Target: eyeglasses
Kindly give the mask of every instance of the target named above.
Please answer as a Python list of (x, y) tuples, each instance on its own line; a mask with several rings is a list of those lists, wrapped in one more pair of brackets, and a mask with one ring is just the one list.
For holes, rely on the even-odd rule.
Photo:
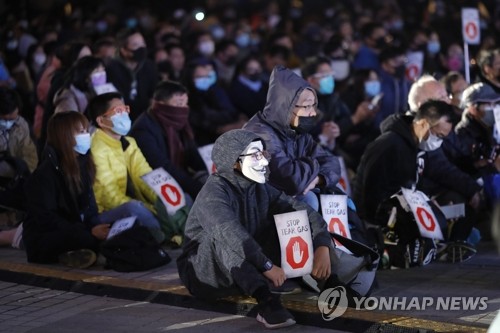
[(247, 156), (251, 156), (257, 161), (263, 160), (261, 159), (263, 158), (267, 158), (265, 159), (270, 160), (270, 154), (266, 151), (257, 151), (257, 152), (246, 154), (242, 154), (238, 156), (242, 157)]
[(315, 104), (307, 105), (295, 105), (295, 108), (302, 109), (304, 109), (306, 111), (315, 110), (317, 105), (317, 103), (313, 103)]
[(126, 113), (130, 113), (130, 107), (127, 105), (118, 105), (111, 108), (102, 115), (105, 117), (110, 117), (116, 114)]

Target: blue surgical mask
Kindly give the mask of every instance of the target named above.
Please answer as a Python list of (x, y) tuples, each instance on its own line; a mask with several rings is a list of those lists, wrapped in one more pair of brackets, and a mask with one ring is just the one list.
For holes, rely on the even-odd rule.
[(250, 40), (250, 35), (247, 33), (242, 33), (236, 37), (235, 41), (238, 46), (242, 48), (245, 48), (250, 45), (251, 39)]
[(203, 77), (197, 78), (194, 81), (195, 86), (198, 90), (205, 91), (206, 91), (216, 82), (217, 78), (215, 71), (211, 71), (207, 77)]
[(13, 126), (15, 124), (16, 120), (0, 120), (0, 129), (6, 130), (10, 130)]
[(128, 113), (124, 112), (113, 115), (110, 119), (113, 124), (112, 131), (116, 133), (117, 134), (124, 136), (130, 131), (131, 125), (131, 120)]
[(379, 94), (381, 90), (381, 86), (380, 81), (376, 80), (378, 81), (366, 81), (364, 84), (366, 96), (373, 97)]
[(319, 82), (319, 91), (318, 89), (319, 94), (325, 95), (333, 93), (335, 85), (335, 82), (333, 76), (329, 75), (330, 76), (323, 77)]
[(75, 135), (75, 141), (76, 143), (74, 147), (74, 150), (80, 154), (85, 155), (88, 151), (90, 149), (91, 143), (91, 138), (89, 133), (83, 133), (81, 134)]
[(437, 41), (429, 41), (427, 44), (427, 49), (428, 53), (433, 54), (431, 55), (437, 54), (440, 50), (440, 43)]

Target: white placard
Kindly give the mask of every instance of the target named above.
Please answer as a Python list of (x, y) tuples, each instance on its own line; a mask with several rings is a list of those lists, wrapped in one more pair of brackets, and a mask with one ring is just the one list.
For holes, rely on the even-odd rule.
[(477, 8), (462, 8), (462, 33), (464, 42), (468, 44), (477, 45), (480, 43), (480, 27), (479, 12)]
[(166, 171), (161, 167), (160, 167), (141, 177), (153, 190), (161, 199), (169, 215), (173, 215), (179, 209), (185, 206), (185, 196), (183, 191), (175, 179)]
[(278, 235), (281, 249), (281, 265), (287, 278), (299, 277), (308, 274), (312, 272), (314, 255), (310, 224), (306, 210), (292, 212), (274, 215)]
[(493, 109), (495, 121), (494, 134), (495, 142), (496, 140), (497, 144), (500, 144), (500, 105), (497, 104)]
[(425, 194), (419, 191), (414, 191), (406, 188), (402, 188), (402, 193), (405, 199), (409, 205), (411, 209), (422, 237), (427, 237), (427, 238), (443, 240), (443, 235), (441, 230), (437, 219), (430, 206), (427, 202)]
[(112, 225), (107, 236), (107, 240), (118, 234), (132, 227), (134, 224), (137, 218), (136, 216), (133, 216), (125, 218), (115, 221)]
[(415, 52), (411, 52), (407, 53), (407, 57), (408, 61), (406, 65), (406, 72), (405, 70), (406, 78), (411, 82), (412, 82), (416, 80), (421, 76), (422, 72), (424, 57), (424, 56), (423, 52), (419, 51)]
[(341, 172), (340, 178), (337, 186), (341, 188), (347, 195), (351, 195), (351, 189), (347, 171), (344, 160), (342, 157), (338, 157), (339, 162), (340, 166)]
[[(348, 218), (347, 195), (331, 195), (321, 194), (320, 197), (321, 209), (322, 215), (327, 224), (329, 232), (338, 234), (346, 238), (352, 239), (351, 238), (348, 222)], [(335, 241), (336, 247), (348, 253), (352, 253), (347, 249), (339, 242)]]
[(198, 148), (199, 153), (203, 160), (207, 168), (209, 174), (211, 174), (215, 173), (216, 169), (211, 157), (211, 155), (213, 148), (214, 144), (209, 144)]

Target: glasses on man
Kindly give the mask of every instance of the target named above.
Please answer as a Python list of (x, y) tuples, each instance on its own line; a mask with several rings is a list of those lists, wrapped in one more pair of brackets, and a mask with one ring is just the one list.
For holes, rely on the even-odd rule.
[(270, 154), (266, 151), (257, 151), (257, 152), (246, 154), (242, 154), (238, 156), (242, 157), (247, 156), (252, 156), (254, 160), (259, 161), (263, 159), (264, 158), (266, 158), (266, 160), (270, 160)]
[(110, 117), (116, 114), (126, 113), (130, 113), (130, 107), (127, 105), (118, 105), (111, 108), (102, 115), (105, 117)]
[(304, 109), (306, 111), (311, 111), (316, 109), (317, 105), (317, 103), (313, 103), (315, 104), (307, 105), (295, 105), (295, 108), (302, 109)]

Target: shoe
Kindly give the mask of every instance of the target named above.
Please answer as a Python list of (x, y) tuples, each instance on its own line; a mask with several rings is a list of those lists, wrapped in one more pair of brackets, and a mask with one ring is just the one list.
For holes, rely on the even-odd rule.
[(477, 251), (475, 247), (464, 241), (456, 241), (448, 244), (446, 250), (446, 261), (453, 263), (457, 263), (464, 262), (470, 259), (475, 255)]
[(294, 325), (296, 322), (294, 318), (287, 309), (283, 307), (278, 297), (274, 297), (269, 301), (258, 305), (260, 308), (257, 315), (256, 320), (261, 323), (263, 323), (266, 328), (270, 329), (274, 329), (286, 327)]
[(297, 294), (301, 292), (302, 290), (298, 284), (295, 281), (291, 280), (285, 280), (285, 281), (281, 286), (277, 287), (276, 287), (272, 284), (271, 283), (269, 287), (272, 294), (283, 295), (293, 294)]
[(59, 255), (59, 262), (64, 265), (69, 267), (76, 268), (81, 268), (81, 269), (89, 267), (95, 263), (97, 259), (96, 253), (94, 251), (87, 249), (80, 249), (77, 250), (66, 252)]

